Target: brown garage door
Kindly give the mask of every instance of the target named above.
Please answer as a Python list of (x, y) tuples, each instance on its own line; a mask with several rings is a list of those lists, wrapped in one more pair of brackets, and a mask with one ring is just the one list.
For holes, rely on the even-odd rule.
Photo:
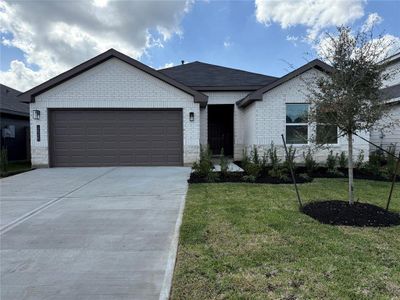
[(120, 166), (143, 165), (183, 165), (183, 147), (182, 110), (98, 110), (51, 110), (49, 120), (50, 163), (54, 167), (81, 166)]

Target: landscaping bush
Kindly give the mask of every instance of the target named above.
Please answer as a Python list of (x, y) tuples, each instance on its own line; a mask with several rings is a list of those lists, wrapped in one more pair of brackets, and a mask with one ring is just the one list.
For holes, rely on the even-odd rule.
[(314, 160), (311, 149), (309, 148), (306, 153), (303, 152), (304, 161), (305, 163), (305, 167), (307, 171), (308, 174), (311, 175), (314, 173), (317, 166), (317, 162)]
[(289, 169), (283, 166), (278, 166), (274, 168), (273, 167), (270, 171), (269, 169), (268, 175), (274, 178), (281, 180), (285, 182), (289, 181)]
[(251, 152), (251, 157), (248, 157), (247, 153), (245, 150), (243, 154), (242, 168), (244, 171), (246, 175), (252, 176), (256, 179), (260, 174), (262, 168), (261, 166), (257, 148), (254, 146), (253, 150)]
[(273, 169), (278, 167), (280, 162), (280, 158), (279, 160), (277, 153), (277, 148), (275, 147), (273, 142), (271, 142), (271, 146), (268, 150), (267, 152), (268, 154), (270, 164)]
[(346, 168), (347, 168), (348, 164), (348, 159), (345, 152), (343, 151), (342, 150), (341, 154), (340, 154), (338, 159), (339, 167), (343, 169)]
[(364, 152), (362, 149), (359, 153), (354, 165), (355, 167), (355, 168), (359, 169), (363, 167), (364, 163)]
[(221, 175), (226, 177), (228, 174), (228, 170), (229, 162), (227, 158), (226, 158), (224, 154), (224, 150), (222, 147), (220, 155), (220, 161)]
[(294, 169), (295, 165), (295, 154), (296, 150), (294, 149), (292, 145), (291, 144), (288, 148), (288, 154), (285, 156), (284, 167), (288, 169), (290, 168), (290, 164)]
[(266, 153), (264, 153), (261, 161), (261, 168), (264, 170), (268, 168), (268, 157)]
[(259, 165), (260, 165), (260, 160), (257, 147), (254, 144), (253, 149), (251, 152), (251, 159), (254, 164)]
[(389, 174), (393, 175), (396, 171), (396, 167), (399, 154), (396, 151), (396, 145), (390, 145), (388, 148), (388, 152), (391, 154), (386, 154), (386, 168)]
[(213, 175), (213, 164), (211, 160), (212, 156), (211, 150), (210, 149), (208, 145), (204, 150), (203, 146), (200, 146), (200, 157), (199, 161), (195, 162), (192, 167), (194, 173), (198, 176), (204, 178), (208, 178), (212, 179)]
[(366, 164), (365, 168), (374, 175), (376, 176), (380, 174), (380, 170), (382, 162), (382, 152), (380, 151), (375, 151), (370, 154), (368, 163)]
[(337, 154), (335, 155), (333, 154), (333, 150), (330, 150), (330, 151), (327, 157), (326, 164), (327, 170), (328, 172), (333, 174), (336, 173), (337, 169), (337, 164), (338, 158)]

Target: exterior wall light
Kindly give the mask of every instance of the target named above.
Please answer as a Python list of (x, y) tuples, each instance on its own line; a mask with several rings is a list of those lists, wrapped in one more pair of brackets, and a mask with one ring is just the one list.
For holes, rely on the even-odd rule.
[(194, 112), (190, 112), (189, 115), (189, 119), (192, 123), (194, 120)]
[(33, 110), (33, 119), (38, 120), (40, 120), (40, 111), (38, 110)]

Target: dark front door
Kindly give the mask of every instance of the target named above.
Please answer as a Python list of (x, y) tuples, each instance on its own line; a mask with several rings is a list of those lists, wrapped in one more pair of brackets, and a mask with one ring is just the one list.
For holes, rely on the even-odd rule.
[(224, 154), (228, 156), (233, 156), (233, 138), (234, 132), (233, 119), (234, 105), (208, 105), (208, 142), (213, 155), (217, 155), (221, 153), (221, 149), (224, 148)]

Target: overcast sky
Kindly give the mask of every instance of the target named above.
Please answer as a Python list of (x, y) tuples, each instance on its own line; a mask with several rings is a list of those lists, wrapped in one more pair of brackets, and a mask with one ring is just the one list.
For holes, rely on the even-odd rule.
[(218, 2), (210, 1), (114, 1), (110, 0), (38, 1), (0, 1), (0, 22), (1, 50), (0, 82), (22, 91), (26, 90), (110, 48), (114, 48), (156, 69), (176, 65), (182, 60), (190, 62), (195, 60), (277, 76), (282, 76), (290, 70), (290, 65), (297, 67), (316, 56), (317, 45), (312, 41), (318, 40), (325, 31), (334, 31), (335, 26), (344, 24), (355, 28), (368, 27), (375, 23), (375, 33), (384, 33), (386, 38), (400, 44), (400, 23), (399, 19), (400, 1), (332, 0), (267, 0)]

